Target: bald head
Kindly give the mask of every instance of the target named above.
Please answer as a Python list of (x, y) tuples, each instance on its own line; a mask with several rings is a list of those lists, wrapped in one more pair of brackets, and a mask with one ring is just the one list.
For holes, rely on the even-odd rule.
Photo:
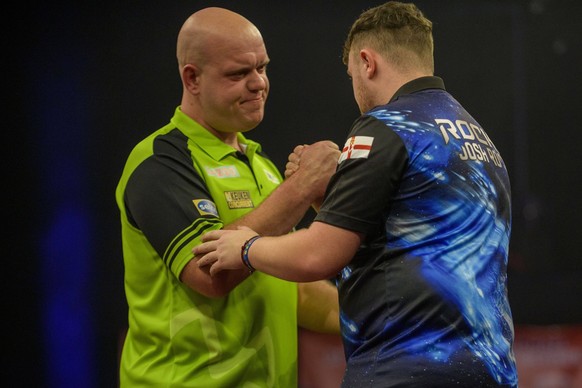
[(227, 9), (215, 7), (209, 7), (196, 12), (185, 21), (179, 33), (177, 43), (177, 58), (180, 68), (189, 63), (194, 63), (201, 66), (213, 59), (213, 53), (238, 47), (242, 41), (257, 41), (257, 38), (262, 44), (262, 37), (258, 29), (249, 20), (238, 14)]
[(223, 8), (212, 7), (203, 9), (191, 15), (181, 28), (177, 42), (177, 56), (183, 87), (182, 98), (180, 106), (181, 111), (227, 143), (238, 149), (237, 132), (244, 132), (254, 128), (263, 120), (265, 103), (269, 90), (269, 83), (266, 71), (269, 59), (260, 31), (249, 20), (238, 14)]

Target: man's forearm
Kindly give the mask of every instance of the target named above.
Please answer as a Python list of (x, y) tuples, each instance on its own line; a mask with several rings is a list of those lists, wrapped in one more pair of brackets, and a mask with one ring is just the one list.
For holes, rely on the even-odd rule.
[(244, 216), (229, 224), (224, 227), (226, 229), (235, 229), (239, 226), (246, 226), (256, 231), (262, 235), (270, 235), (275, 236), (285, 234), (291, 231), (301, 220), (311, 205), (312, 200), (312, 196), (308, 189), (304, 185), (300, 184), (298, 177), (291, 177), (280, 185), (278, 188), (255, 209)]

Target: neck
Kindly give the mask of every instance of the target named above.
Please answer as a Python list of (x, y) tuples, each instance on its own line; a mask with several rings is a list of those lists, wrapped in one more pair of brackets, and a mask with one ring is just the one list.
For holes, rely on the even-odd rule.
[(184, 113), (194, 120), (203, 127), (223, 142), (237, 150), (242, 152), (242, 149), (239, 144), (237, 134), (239, 132), (225, 132), (217, 130), (204, 119), (202, 114), (199, 114), (199, 111), (194, 104), (187, 104), (184, 99), (181, 105), (181, 109), (183, 113)]

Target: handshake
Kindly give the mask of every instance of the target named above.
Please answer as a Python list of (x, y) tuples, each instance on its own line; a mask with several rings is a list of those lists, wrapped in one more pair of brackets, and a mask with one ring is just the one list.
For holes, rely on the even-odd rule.
[(286, 179), (296, 179), (301, 188), (305, 190), (311, 190), (312, 202), (314, 208), (318, 211), (322, 201), (329, 181), (336, 169), (339, 157), (341, 153), (338, 146), (334, 143), (328, 140), (324, 140), (308, 145), (298, 145), (288, 157), (284, 174)]
[[(281, 198), (304, 198), (306, 205), (310, 204), (317, 212), (321, 205), (329, 182), (336, 169), (341, 152), (336, 144), (328, 140), (316, 142), (310, 145), (300, 145), (294, 148), (293, 152), (289, 155), (284, 174), (286, 179), (273, 194), (277, 192), (284, 193)], [(220, 230), (213, 230), (202, 236), (202, 244), (196, 246), (192, 250), (199, 267), (207, 267), (212, 276), (223, 270), (237, 270), (246, 268), (252, 272), (254, 268), (248, 256), (251, 245), (257, 241), (260, 235), (272, 234), (272, 230), (265, 234), (264, 223), (257, 224), (252, 228), (253, 223), (250, 219), (243, 217), (242, 221)], [(282, 208), (290, 204), (280, 202), (276, 212), (273, 208), (269, 213), (274, 218), (273, 213), (280, 212)], [(265, 207), (260, 206), (255, 211), (261, 212)], [(282, 213), (276, 217), (286, 217)], [(263, 230), (256, 228), (260, 228), (263, 224)]]

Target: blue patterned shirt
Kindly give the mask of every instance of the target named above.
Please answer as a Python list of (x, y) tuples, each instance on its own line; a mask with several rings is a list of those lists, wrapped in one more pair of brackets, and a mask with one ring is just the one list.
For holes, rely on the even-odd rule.
[(513, 322), (507, 295), (507, 264), (511, 224), (511, 195), (508, 175), (503, 159), (484, 129), (444, 88), (442, 80), (437, 77), (423, 77), (404, 85), (388, 104), (374, 108), (355, 121), (343, 149), (336, 174), (332, 178), (324, 202), (316, 220), (365, 234), (367, 239), (336, 280), (340, 295), (342, 333), (347, 363), (343, 387), (389, 387), (402, 385), (424, 387), (460, 387), (517, 386), (517, 373), (513, 350)]

